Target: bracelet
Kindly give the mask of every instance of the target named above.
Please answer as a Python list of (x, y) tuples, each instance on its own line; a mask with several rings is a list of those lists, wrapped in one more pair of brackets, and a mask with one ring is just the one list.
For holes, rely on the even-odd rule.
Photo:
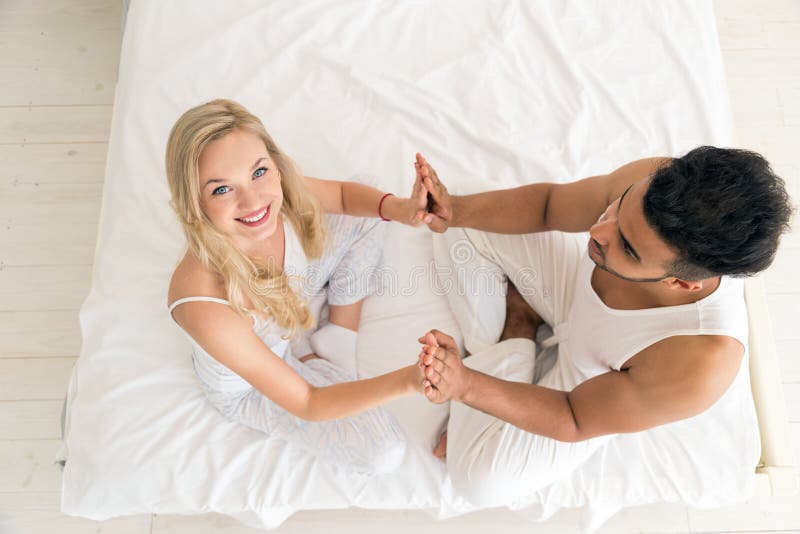
[(381, 199), (379, 203), (378, 210), (378, 214), (380, 218), (384, 221), (391, 221), (391, 219), (386, 218), (382, 215), (381, 211), (382, 205), (385, 199), (389, 196), (395, 196), (391, 193), (386, 193)]

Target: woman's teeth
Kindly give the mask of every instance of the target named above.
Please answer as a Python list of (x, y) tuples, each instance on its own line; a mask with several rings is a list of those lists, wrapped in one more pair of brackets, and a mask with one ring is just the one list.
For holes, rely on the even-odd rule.
[(266, 215), (267, 209), (265, 208), (260, 214), (254, 217), (250, 218), (240, 218), (239, 220), (245, 221), (250, 223), (259, 221), (260, 220)]

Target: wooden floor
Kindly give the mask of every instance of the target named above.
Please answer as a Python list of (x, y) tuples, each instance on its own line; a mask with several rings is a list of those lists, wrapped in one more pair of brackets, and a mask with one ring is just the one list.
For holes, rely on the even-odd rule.
[[(69, 374), (79, 352), (80, 340), (77, 312), (89, 288), (121, 39), (122, 3), (109, 0), (0, 0), (0, 534), (113, 532), (117, 534), (235, 532), (252, 531), (223, 516), (132, 516), (99, 523), (60, 514), (60, 470), (52, 463), (59, 444), (59, 416)], [(740, 146), (762, 152), (788, 183), (796, 203), (800, 193), (800, 0), (723, 0), (715, 5)], [(508, 511), (487, 511), (445, 522), (435, 522), (422, 512), (373, 512), (351, 510), (332, 512), (301, 512), (276, 532), (411, 532), (484, 532), (491, 528), (509, 532), (575, 532), (575, 514), (563, 513), (544, 525), (526, 525)], [(659, 506), (626, 511), (613, 518), (603, 531), (800, 531), (800, 498), (757, 500), (735, 509), (699, 512), (682, 506)], [(766, 274), (766, 285), (782, 371), (783, 385), (795, 443), (800, 459), (800, 330), (796, 325), (800, 291), (800, 234), (800, 230), (785, 238), (774, 266)]]

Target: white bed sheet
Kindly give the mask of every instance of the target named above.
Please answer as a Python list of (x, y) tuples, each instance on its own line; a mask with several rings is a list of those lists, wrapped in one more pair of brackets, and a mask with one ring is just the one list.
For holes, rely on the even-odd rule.
[[(127, 15), (116, 95), (92, 287), (79, 313), (84, 343), (69, 386), (64, 443), (57, 460), (64, 460), (62, 512), (100, 520), (137, 513), (227, 513), (252, 526), (274, 527), (298, 509), (344, 508), (426, 509), (443, 517), (470, 509), (449, 494), (445, 468), (429, 452), (446, 421), (447, 407), (428, 404), (421, 396), (400, 399), (388, 405), (407, 431), (411, 446), (401, 471), (367, 480), (350, 478), (256, 431), (227, 422), (205, 400), (192, 371), (188, 344), (166, 314), (166, 288), (173, 268), (183, 251), (183, 236), (168, 203), (163, 157), (170, 125), (189, 107), (217, 97), (234, 98), (255, 113), (306, 174), (342, 180), (362, 172), (374, 174), (386, 190), (406, 195), (413, 180), (412, 154), (422, 150), (454, 193), (464, 193), (539, 181), (566, 182), (610, 170), (627, 161), (653, 155), (678, 155), (699, 144), (731, 145), (732, 127), (711, 1), (533, 2), (433, 1), (182, 1), (134, 0)], [(460, 336), (445, 299), (433, 282), (431, 243), (426, 230), (391, 226), (384, 253), (394, 289), (370, 298), (365, 305), (358, 350), (361, 375), (370, 376), (414, 361), (418, 334), (433, 326)], [(609, 501), (597, 479), (625, 468), (614, 454), (599, 453), (570, 478), (538, 494), (526, 512), (536, 519), (546, 518), (563, 506), (585, 506), (586, 525), (594, 527), (622, 506), (691, 497), (641, 477), (629, 477)], [(744, 483), (739, 487), (711, 487), (698, 505), (724, 505), (742, 500), (753, 489)]]

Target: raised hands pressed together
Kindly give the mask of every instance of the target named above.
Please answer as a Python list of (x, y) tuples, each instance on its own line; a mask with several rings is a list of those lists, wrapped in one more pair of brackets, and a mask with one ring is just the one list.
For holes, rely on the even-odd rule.
[[(415, 164), (416, 173), (415, 192), (417, 192), (417, 184), (422, 184), (427, 195), (427, 201), (423, 209), (417, 213), (417, 220), (424, 222), (432, 231), (440, 233), (445, 232), (452, 222), (453, 214), (453, 200), (446, 187), (440, 180), (436, 172), (421, 154), (417, 152)], [(420, 197), (412, 195), (415, 199)]]

